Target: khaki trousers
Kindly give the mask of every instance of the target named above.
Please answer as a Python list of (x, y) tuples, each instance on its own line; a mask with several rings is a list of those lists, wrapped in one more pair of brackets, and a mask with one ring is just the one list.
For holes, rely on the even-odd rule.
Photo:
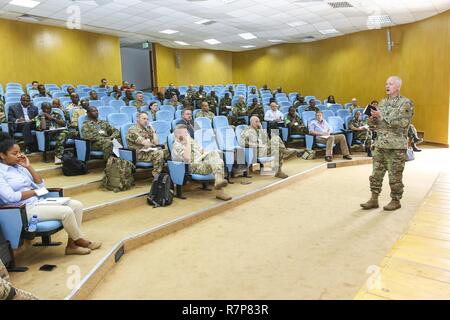
[(332, 156), (333, 154), (333, 146), (336, 142), (339, 146), (343, 156), (349, 155), (349, 152), (347, 143), (345, 135), (341, 134), (337, 134), (335, 135), (331, 135), (327, 138), (319, 136), (316, 137), (316, 143), (326, 144), (326, 156)]
[(39, 221), (57, 220), (61, 221), (65, 230), (68, 234), (70, 238), (76, 241), (77, 240), (83, 237), (81, 230), (82, 219), (83, 213), (83, 207), (82, 203), (76, 200), (70, 200), (67, 205), (32, 205), (27, 208), (27, 213), (28, 219), (31, 219), (33, 215), (37, 215)]

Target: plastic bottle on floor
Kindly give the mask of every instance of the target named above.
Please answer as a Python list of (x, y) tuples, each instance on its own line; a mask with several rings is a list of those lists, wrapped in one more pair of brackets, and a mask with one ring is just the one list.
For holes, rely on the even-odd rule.
[(28, 226), (28, 232), (35, 232), (37, 229), (37, 225), (39, 221), (37, 215), (33, 215), (33, 216), (30, 220)]

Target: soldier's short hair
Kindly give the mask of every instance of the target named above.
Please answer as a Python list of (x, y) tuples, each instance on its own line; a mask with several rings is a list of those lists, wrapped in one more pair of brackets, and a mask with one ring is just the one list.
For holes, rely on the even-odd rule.
[(144, 114), (148, 116), (148, 113), (146, 112), (141, 111), (139, 112), (138, 113), (138, 117), (139, 119), (141, 115)]
[(51, 107), (50, 103), (46, 102), (43, 102), (41, 105), (41, 110), (44, 110), (44, 108), (49, 107)]
[(183, 109), (181, 113), (182, 116), (184, 116), (185, 112), (188, 111), (193, 111), (190, 109)]

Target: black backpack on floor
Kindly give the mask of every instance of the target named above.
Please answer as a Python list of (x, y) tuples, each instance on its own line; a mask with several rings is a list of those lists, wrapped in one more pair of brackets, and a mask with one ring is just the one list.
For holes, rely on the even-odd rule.
[(169, 175), (164, 173), (160, 173), (154, 177), (150, 191), (147, 197), (148, 204), (154, 207), (167, 206), (171, 204), (173, 200), (173, 193), (171, 189), (172, 182)]
[(88, 172), (86, 164), (76, 158), (76, 157), (69, 153), (63, 155), (62, 160), (62, 170), (64, 175), (67, 176), (72, 176), (83, 175), (87, 173), (89, 173)]

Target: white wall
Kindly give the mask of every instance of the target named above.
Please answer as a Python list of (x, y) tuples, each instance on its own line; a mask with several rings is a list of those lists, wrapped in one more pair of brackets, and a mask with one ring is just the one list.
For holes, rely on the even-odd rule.
[(144, 49), (126, 48), (124, 46), (121, 50), (122, 76), (122, 79), (127, 81), (136, 85), (137, 89), (144, 89), (149, 88), (151, 83), (150, 76), (150, 53), (148, 49)]

